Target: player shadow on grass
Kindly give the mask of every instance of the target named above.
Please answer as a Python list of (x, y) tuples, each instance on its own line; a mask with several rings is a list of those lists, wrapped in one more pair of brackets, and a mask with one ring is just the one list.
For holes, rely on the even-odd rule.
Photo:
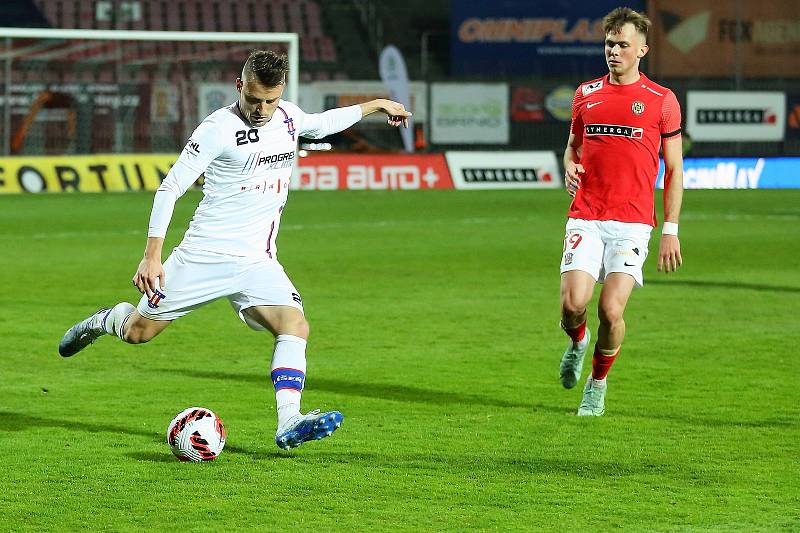
[(662, 279), (647, 279), (646, 284), (665, 285), (682, 285), (690, 287), (705, 288), (723, 288), (743, 290), (752, 290), (764, 292), (776, 292), (785, 293), (789, 292), (800, 293), (800, 287), (784, 286), (732, 281), (710, 280)]
[[(16, 412), (0, 412), (0, 433), (7, 431), (23, 431), (30, 428), (39, 429), (43, 427), (60, 428), (72, 431), (78, 431), (92, 433), (117, 433), (127, 435), (136, 435), (149, 438), (151, 441), (164, 444), (164, 453), (148, 452), (131, 452), (124, 454), (133, 459), (160, 462), (171, 462), (176, 460), (167, 447), (165, 433), (131, 429), (129, 426), (118, 426), (57, 419), (30, 415)], [(255, 458), (260, 458), (264, 456), (264, 452), (253, 452), (227, 444), (224, 449), (226, 453), (235, 453), (248, 454)]]
[(598, 478), (660, 473), (670, 470), (670, 465), (649, 463), (634, 464), (586, 459), (573, 460), (564, 458), (543, 457), (534, 453), (516, 452), (500, 453), (496, 455), (484, 453), (447, 454), (437, 453), (396, 453), (357, 451), (350, 450), (345, 452), (332, 451), (325, 454), (325, 460), (363, 466), (368, 469), (379, 467), (387, 467), (415, 472), (415, 475), (424, 475), (429, 472), (438, 476), (442, 472), (450, 473), (466, 469), (472, 472), (483, 472), (495, 476), (500, 473), (550, 474), (554, 473), (585, 478)]
[[(493, 407), (525, 409), (532, 416), (544, 411), (575, 418), (575, 409), (571, 402), (568, 406), (553, 404), (514, 402), (477, 395), (436, 391), (415, 387), (392, 384), (358, 383), (343, 380), (316, 378), (308, 378), (307, 385), (316, 391), (381, 400), (423, 403), (439, 405), (481, 405)], [(693, 426), (775, 428), (795, 427), (798, 423), (793, 420), (776, 419), (768, 420), (743, 420), (703, 417), (682, 413), (644, 412), (621, 409), (614, 412), (617, 417), (656, 419), (681, 422)], [(271, 385), (267, 377), (257, 374), (203, 371), (192, 369), (158, 368), (152, 370), (161, 374), (171, 372), (185, 378), (189, 375), (206, 379), (239, 381), (264, 386)], [(553, 387), (554, 393), (562, 392), (561, 386), (555, 383)], [(591, 423), (594, 417), (582, 421)]]
[[(460, 404), (489, 406), (493, 407), (544, 410), (563, 413), (564, 409), (557, 406), (547, 406), (539, 404), (511, 401), (472, 394), (446, 392), (395, 384), (354, 382), (327, 378), (311, 377), (306, 380), (306, 385), (309, 390), (329, 392), (338, 394), (384, 400), (445, 405)], [(193, 369), (188, 372), (190, 376), (210, 379), (239, 381), (261, 385), (271, 385), (268, 376), (253, 374), (205, 371)], [(160, 368), (153, 371), (160, 373), (171, 372), (186, 377), (187, 369), (174, 369)]]

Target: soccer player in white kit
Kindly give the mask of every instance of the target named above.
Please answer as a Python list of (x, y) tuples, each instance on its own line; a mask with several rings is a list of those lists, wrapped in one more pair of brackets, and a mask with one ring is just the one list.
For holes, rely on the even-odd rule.
[[(253, 329), (270, 331), (275, 337), (271, 367), (278, 411), (277, 446), (286, 449), (330, 435), (344, 420), (340, 411), (300, 413), (300, 401), (306, 375), (306, 344), (310, 329), (303, 313), (302, 299), (277, 260), (276, 239), (295, 161), (298, 137), (321, 138), (348, 128), (370, 113), (386, 112), (389, 126), (406, 125), (410, 114), (401, 103), (382, 99), (314, 114), (305, 113), (293, 103), (282, 100), (288, 69), (287, 57), (270, 51), (255, 51), (248, 56), (236, 85), (240, 96), (237, 102), (213, 112), (196, 129), (156, 193), (150, 218), (146, 250), (131, 282), (143, 293), (137, 307), (125, 302), (101, 310), (70, 328), (59, 343), (59, 354), (70, 357), (107, 333), (133, 345), (150, 341), (176, 319), (216, 299), (226, 297), (241, 319)], [(181, 242), (162, 265), (162, 247), (176, 200), (204, 173), (203, 197)]]

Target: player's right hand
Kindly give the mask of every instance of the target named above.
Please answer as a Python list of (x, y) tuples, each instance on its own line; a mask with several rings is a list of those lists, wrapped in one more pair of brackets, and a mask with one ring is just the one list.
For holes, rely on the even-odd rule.
[(152, 297), (156, 289), (165, 290), (166, 286), (166, 281), (163, 266), (159, 260), (145, 257), (139, 264), (136, 272), (132, 280), (133, 283), (141, 293), (146, 294), (148, 298)]
[(568, 193), (571, 197), (575, 197), (577, 191), (580, 187), (581, 179), (580, 175), (586, 172), (582, 164), (570, 162), (566, 167), (565, 178), (565, 186)]

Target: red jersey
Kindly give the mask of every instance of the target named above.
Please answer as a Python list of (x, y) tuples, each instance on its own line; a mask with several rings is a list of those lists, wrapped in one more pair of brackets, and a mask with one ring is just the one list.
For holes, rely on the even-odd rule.
[(653, 82), (640, 72), (640, 79), (631, 84), (623, 85), (610, 84), (608, 75), (582, 84), (578, 87), (573, 102), (571, 130), (580, 146), (580, 162), (586, 171), (581, 176), (580, 187), (569, 209), (568, 217), (592, 220), (610, 220), (655, 225), (654, 192), (659, 162), (659, 150), (662, 140), (680, 135), (681, 112), (678, 102), (672, 91)]

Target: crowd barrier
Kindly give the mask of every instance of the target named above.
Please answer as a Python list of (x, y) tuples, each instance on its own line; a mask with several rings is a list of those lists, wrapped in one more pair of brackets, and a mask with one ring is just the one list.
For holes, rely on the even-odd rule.
[[(443, 154), (348, 154), (322, 153), (300, 158), (292, 180), (292, 188), (300, 190), (383, 190), (553, 188), (562, 187), (555, 152), (450, 152)], [(132, 154), (128, 155), (109, 155), (42, 157), (14, 157), (0, 158), (0, 193), (89, 192), (155, 190), (167, 174), (177, 154)]]
[[(454, 151), (441, 154), (317, 154), (300, 158), (292, 180), (292, 188), (299, 190), (362, 190), (481, 189), (558, 188), (563, 186), (560, 168), (554, 152), (546, 151), (512, 152), (464, 152)], [(109, 192), (122, 191), (155, 190), (167, 174), (177, 156), (173, 154), (133, 154), (129, 155), (110, 155), (0, 158), (0, 193)], [(800, 188), (800, 157), (776, 158), (688, 158), (684, 160), (684, 188), (689, 189), (753, 189)], [(655, 185), (663, 189), (663, 162)]]

